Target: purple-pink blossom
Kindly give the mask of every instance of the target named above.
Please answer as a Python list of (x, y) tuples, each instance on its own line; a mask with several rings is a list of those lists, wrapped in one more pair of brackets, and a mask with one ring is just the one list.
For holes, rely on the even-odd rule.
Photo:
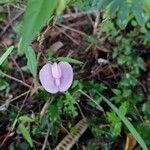
[(47, 64), (43, 66), (39, 73), (39, 78), (41, 83), (45, 90), (53, 94), (57, 93), (58, 92), (65, 92), (71, 85), (73, 81), (73, 70), (71, 66), (68, 62), (61, 62), (57, 63), (55, 62), (52, 64)]

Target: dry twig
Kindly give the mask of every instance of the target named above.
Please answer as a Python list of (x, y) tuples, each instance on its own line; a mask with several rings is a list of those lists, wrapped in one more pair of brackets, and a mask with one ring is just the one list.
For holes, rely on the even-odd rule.
[(12, 18), (9, 22), (4, 28), (2, 32), (0, 34), (1, 37), (7, 30), (15, 20), (19, 18), (24, 12), (25, 11), (21, 11), (21, 12), (17, 14), (14, 18)]
[(29, 88), (31, 87), (31, 86), (20, 80), (16, 78), (6, 74), (4, 72), (0, 71), (0, 74), (10, 79), (20, 83), (25, 86)]

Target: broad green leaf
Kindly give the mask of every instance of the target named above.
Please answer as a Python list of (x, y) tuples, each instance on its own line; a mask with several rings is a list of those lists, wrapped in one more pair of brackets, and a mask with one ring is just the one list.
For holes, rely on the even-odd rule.
[(32, 122), (35, 121), (31, 118), (27, 116), (21, 116), (17, 119), (20, 121), (27, 122)]
[[(132, 134), (137, 141), (139, 143), (143, 150), (148, 150), (148, 149), (143, 139), (134, 127), (130, 122), (119, 109), (106, 98), (101, 94), (99, 92), (99, 94), (103, 99), (109, 106), (118, 116), (126, 126), (128, 129)], [(99, 106), (98, 102), (97, 105)]]
[(31, 48), (33, 47), (28, 47), (25, 53), (27, 60), (27, 65), (30, 71), (35, 78), (37, 71), (37, 64), (36, 55), (33, 49)]
[(113, 0), (113, 1), (110, 7), (109, 12), (110, 17), (111, 16), (115, 13), (116, 13), (116, 12), (119, 8), (122, 2), (122, 0)]
[(33, 142), (29, 132), (26, 127), (22, 124), (21, 125), (20, 123), (18, 127), (20, 131), (25, 139), (30, 145), (32, 148), (33, 146)]
[(132, 9), (133, 15), (134, 15), (136, 19), (139, 24), (139, 25), (144, 26), (145, 22), (145, 16), (144, 12), (142, 8), (142, 5), (140, 0), (136, 1), (138, 0), (133, 0), (132, 5)]
[(60, 61), (65, 61), (69, 63), (75, 64), (79, 64), (79, 65), (84, 63), (80, 61), (69, 57), (58, 57), (57, 59)]
[(150, 8), (150, 0), (142, 0), (141, 3), (142, 3), (144, 7), (146, 7)]
[(3, 62), (7, 59), (8, 55), (11, 53), (14, 48), (14, 46), (10, 46), (12, 47), (9, 47), (6, 51), (0, 58), (0, 66), (1, 66)]
[(20, 47), (20, 52), (24, 52), (23, 53), (27, 50), (28, 47), (41, 29), (43, 27), (53, 14), (53, 13), (56, 8), (58, 1), (59, 0), (29, 0), (27, 6), (26, 12), (25, 12), (22, 30), (22, 34), (21, 43), (19, 49)]
[(121, 29), (124, 29), (126, 26), (128, 22), (128, 18), (127, 18), (129, 14), (130, 10), (127, 2), (125, 1), (123, 1), (120, 6), (120, 7), (118, 11), (118, 17), (117, 21), (119, 26), (120, 26)]
[(92, 8), (93, 7), (96, 9), (100, 10), (104, 9), (110, 4), (112, 0), (94, 0), (92, 4)]

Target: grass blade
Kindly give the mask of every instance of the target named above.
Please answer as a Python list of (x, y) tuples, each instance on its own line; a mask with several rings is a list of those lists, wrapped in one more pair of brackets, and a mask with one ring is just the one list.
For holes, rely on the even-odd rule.
[[(106, 98), (101, 94), (99, 92), (99, 94), (103, 99), (110, 107), (118, 116), (126, 126), (128, 129), (132, 134), (137, 141), (139, 143), (143, 150), (148, 150), (148, 149), (144, 141), (140, 135), (134, 127), (129, 121), (122, 113), (121, 111), (120, 113), (120, 110)], [(97, 105), (99, 105), (98, 103)]]
[[(134, 127), (130, 122), (118, 108), (113, 104), (105, 97), (101, 94), (99, 93), (98, 93), (101, 98), (102, 96), (103, 101), (105, 101), (109, 106), (118, 116), (126, 126), (128, 129), (132, 134), (142, 148), (144, 150), (148, 150), (148, 149), (144, 141), (140, 135)], [(91, 101), (97, 105), (100, 110), (101, 110), (101, 107), (94, 99), (90, 98)], [(83, 95), (87, 96), (87, 95), (84, 91), (80, 90), (79, 90)]]
[(9, 47), (6, 51), (0, 58), (0, 67), (4, 61), (5, 61), (8, 56), (12, 51), (14, 48), (14, 46), (10, 46), (12, 47)]

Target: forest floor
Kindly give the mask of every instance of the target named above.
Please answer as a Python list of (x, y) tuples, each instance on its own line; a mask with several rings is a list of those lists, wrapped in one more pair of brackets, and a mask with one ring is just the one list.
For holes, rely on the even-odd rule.
[[(96, 90), (103, 93), (107, 97), (119, 97), (119, 94), (115, 96), (111, 89), (116, 89), (119, 83), (121, 87), (120, 81), (122, 76), (131, 70), (125, 65), (120, 66), (112, 56), (114, 49), (119, 45), (114, 38), (101, 30), (100, 31), (102, 17), (100, 12), (77, 12), (69, 9), (59, 18), (55, 19), (46, 25), (39, 34), (37, 38), (33, 41), (32, 46), (36, 53), (38, 62), (37, 63), (38, 72), (43, 65), (50, 60), (54, 61), (58, 58), (62, 59), (71, 58), (75, 61), (72, 65), (74, 72), (74, 83), (69, 96), (73, 93), (76, 100), (75, 104), (76, 110), (71, 110), (70, 115), (65, 112), (61, 113), (59, 120), (60, 126), (56, 123), (57, 128), (48, 138), (49, 144), (47, 144), (47, 149), (56, 147), (61, 140), (68, 134), (79, 121), (86, 117), (89, 118), (90, 124), (88, 130), (87, 128), (76, 143), (73, 149), (92, 149), (92, 145), (99, 148), (101, 144), (107, 149), (120, 150), (128, 147), (129, 143), (135, 147), (135, 144), (133, 144), (134, 138), (129, 136), (129, 134), (121, 124), (121, 129), (120, 134), (111, 139), (106, 132), (116, 131), (111, 123), (109, 116), (106, 112), (112, 113), (109, 107), (104, 103), (100, 104), (105, 112), (99, 110), (89, 102), (89, 98), (92, 98), (98, 101), (98, 97), (96, 94)], [(52, 96), (47, 93), (40, 87), (38, 73), (36, 79), (35, 79), (28, 70), (26, 65), (27, 61), (24, 55), (18, 55), (17, 50), (12, 53), (1, 67), (0, 70), (0, 149), (4, 150), (23, 149), (29, 149), (29, 145), (25, 142), (17, 128), (20, 122), (19, 121), (15, 122), (16, 117), (28, 115), (35, 116), (35, 120), (41, 117), (41, 114), (47, 104), (47, 99)], [(138, 37), (133, 41), (135, 52), (133, 58), (138, 56), (144, 60), (144, 69), (142, 70), (137, 78), (137, 84), (132, 88), (131, 95), (136, 92), (142, 93), (142, 97), (138, 102), (134, 102), (136, 109), (130, 108), (126, 116), (137, 126), (144, 122), (143, 119), (148, 118), (150, 114), (150, 103), (150, 49), (149, 45), (143, 47)], [(3, 7), (0, 18), (0, 57), (3, 53), (4, 49), (12, 45), (17, 45), (19, 41), (19, 37), (21, 25), (20, 24), (25, 8), (25, 4), (14, 4)], [(29, 121), (27, 124), (28, 129), (32, 131), (31, 135), (34, 139), (35, 149), (42, 149), (48, 131), (40, 128), (40, 123), (33, 123)], [(129, 24), (124, 31), (120, 31), (120, 34), (124, 37), (133, 29)], [(88, 95), (74, 92), (80, 88), (83, 89)], [(65, 98), (59, 94), (54, 98), (60, 101)], [(120, 99), (116, 104), (117, 107), (121, 105)], [(101, 136), (95, 135), (97, 131)], [(54, 114), (49, 113), (49, 115), (56, 115), (56, 111)], [(123, 98), (126, 99), (131, 98), (131, 96)], [(143, 110), (144, 105), (147, 109)], [(57, 106), (61, 105), (59, 101)], [(148, 131), (150, 131), (150, 124)], [(136, 117), (134, 118), (134, 113)]]

